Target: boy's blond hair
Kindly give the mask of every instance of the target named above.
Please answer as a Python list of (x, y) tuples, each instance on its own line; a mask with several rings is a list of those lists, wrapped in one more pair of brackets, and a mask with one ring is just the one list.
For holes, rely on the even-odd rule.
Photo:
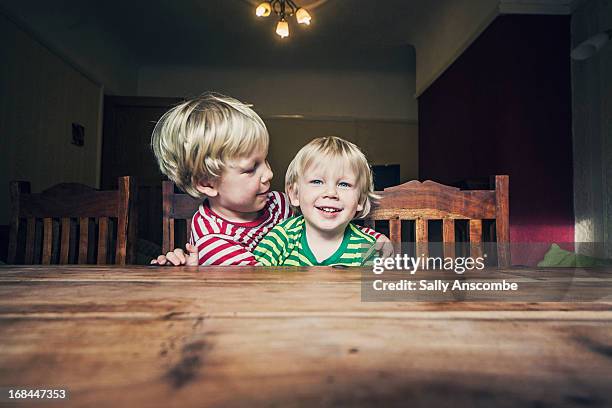
[(379, 198), (374, 192), (372, 171), (364, 154), (355, 144), (335, 136), (328, 136), (316, 138), (300, 149), (290, 164), (287, 170), (285, 180), (285, 187), (287, 194), (291, 189), (295, 192), (300, 175), (310, 166), (315, 163), (333, 163), (340, 159), (349, 165), (355, 173), (357, 178), (357, 187), (360, 192), (359, 203), (363, 205), (363, 209), (356, 214), (355, 218), (364, 218), (370, 212), (372, 201)]
[(228, 161), (239, 158), (259, 149), (267, 149), (269, 144), (269, 136), (265, 125), (260, 117), (247, 105), (235, 99), (220, 94), (208, 93), (184, 102), (166, 112), (157, 123), (152, 135), (151, 144), (161, 171), (181, 189), (195, 198), (203, 198), (204, 194), (197, 190), (197, 186), (205, 182), (212, 182), (220, 177)]

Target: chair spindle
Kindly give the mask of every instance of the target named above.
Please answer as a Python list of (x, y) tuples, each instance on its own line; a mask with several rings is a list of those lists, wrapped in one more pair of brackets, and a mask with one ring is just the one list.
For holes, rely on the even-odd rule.
[(87, 264), (88, 242), (89, 222), (89, 218), (85, 217), (79, 217), (79, 247), (78, 264)]
[(52, 250), (53, 230), (53, 222), (52, 218), (43, 218), (43, 245), (42, 264), (47, 265), (51, 263)]
[(71, 219), (67, 217), (61, 217), (61, 236), (60, 251), (60, 255), (59, 264), (68, 264), (69, 260), (70, 235), (71, 223)]
[(449, 257), (455, 259), (455, 224), (454, 219), (448, 218), (443, 218), (443, 249), (444, 257)]
[(108, 217), (100, 217), (98, 224), (98, 245), (97, 264), (102, 265), (107, 263), (107, 257), (108, 235)]

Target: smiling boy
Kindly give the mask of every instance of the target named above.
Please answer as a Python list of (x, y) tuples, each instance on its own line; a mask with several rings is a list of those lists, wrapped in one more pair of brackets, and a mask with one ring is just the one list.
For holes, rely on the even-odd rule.
[(299, 151), (289, 166), (286, 176), (286, 190), (292, 206), (299, 208), (301, 215), (284, 221), (271, 230), (258, 245), (254, 252), (256, 259), (264, 265), (270, 266), (275, 265), (301, 266), (332, 265), (359, 266), (371, 261), (374, 254), (373, 246), (376, 239), (363, 232), (351, 222), (354, 218), (361, 218), (367, 215), (371, 206), (371, 199), (374, 199), (372, 174), (366, 158), (356, 145), (336, 137), (323, 137), (315, 139)]
[[(193, 265), (259, 265), (252, 252), (261, 239), (275, 226), (293, 214), (287, 196), (280, 192), (270, 191), (270, 184), (273, 174), (267, 161), (269, 137), (265, 124), (250, 106), (230, 97), (210, 93), (187, 101), (171, 109), (160, 119), (153, 132), (151, 144), (161, 171), (181, 189), (193, 197), (203, 200), (191, 222), (191, 242), (187, 246), (189, 254), (178, 248), (153, 260), (152, 264)], [(378, 244), (385, 249), (389, 247), (387, 237), (364, 227), (365, 232), (379, 239)]]

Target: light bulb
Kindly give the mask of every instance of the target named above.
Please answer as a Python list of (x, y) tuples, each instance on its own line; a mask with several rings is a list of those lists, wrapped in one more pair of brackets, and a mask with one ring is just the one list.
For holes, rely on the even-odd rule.
[(310, 25), (311, 17), (307, 10), (303, 8), (299, 8), (296, 13), (296, 18), (298, 23), (301, 24)]
[(266, 17), (270, 15), (271, 13), (271, 7), (269, 2), (263, 2), (257, 6), (256, 11), (256, 16), (261, 17)]
[(287, 21), (283, 20), (280, 20), (277, 25), (276, 29), (276, 33), (282, 38), (288, 37), (289, 35), (289, 27)]

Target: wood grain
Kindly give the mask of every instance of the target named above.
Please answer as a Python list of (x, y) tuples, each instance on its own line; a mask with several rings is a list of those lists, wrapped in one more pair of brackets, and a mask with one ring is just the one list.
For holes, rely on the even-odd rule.
[(162, 226), (163, 230), (162, 235), (162, 249), (163, 253), (167, 253), (175, 248), (175, 220), (180, 219), (186, 220), (187, 243), (189, 241), (191, 220), (202, 201), (194, 198), (184, 193), (174, 193), (174, 183), (170, 181), (162, 181), (162, 188), (163, 212)]
[(78, 264), (87, 264), (88, 250), (89, 221), (89, 217), (79, 217), (79, 231)]
[(52, 251), (53, 229), (53, 222), (52, 218), (44, 218), (43, 221), (43, 245), (42, 264), (49, 265), (51, 262)]
[(401, 244), (401, 220), (397, 217), (392, 217), (389, 221), (389, 233), (391, 242), (393, 243), (395, 248), (399, 248)]
[(376, 193), (382, 196), (379, 202), (372, 210), (370, 217), (376, 220), (386, 218), (385, 210), (394, 209), (419, 210), (431, 210), (431, 219), (441, 219), (446, 217), (455, 218), (481, 218), (494, 219), (496, 215), (494, 190), (479, 190), (463, 191), (457, 188), (443, 185), (429, 180), (422, 182), (414, 180), (398, 186), (390, 187), (381, 192)]
[[(78, 264), (86, 264), (90, 258), (105, 263), (108, 243), (107, 237), (109, 217), (117, 220), (115, 254), (115, 263), (123, 265), (133, 263), (135, 259), (136, 230), (138, 219), (136, 208), (137, 190), (134, 179), (127, 176), (118, 178), (119, 189), (111, 191), (102, 191), (77, 183), (60, 183), (40, 193), (30, 193), (30, 185), (26, 182), (11, 181), (11, 221), (8, 259), (9, 263), (39, 263), (48, 264), (52, 261), (67, 264), (71, 248)], [(98, 244), (89, 245), (89, 220), (99, 220)], [(17, 244), (20, 240), (18, 236), (20, 220), (27, 219), (27, 228), (24, 246), (20, 248)], [(53, 233), (57, 223), (56, 219), (61, 219), (61, 243), (57, 248), (52, 244), (59, 233)], [(80, 233), (77, 239), (72, 235), (71, 219), (78, 220)], [(37, 221), (42, 221), (42, 245), (36, 233)], [(90, 248), (98, 248), (98, 257), (88, 254)], [(24, 252), (23, 257), (17, 255), (18, 249)], [(92, 239), (96, 241), (96, 234), (92, 234)]]
[[(454, 245), (447, 244), (455, 241), (454, 232), (454, 220), (470, 219), (472, 256), (477, 257), (482, 253), (482, 220), (494, 219), (497, 227), (496, 239), (499, 265), (505, 267), (510, 266), (509, 235), (509, 210), (508, 175), (492, 176), (492, 190), (465, 190), (440, 184), (429, 180), (422, 182), (415, 180), (376, 192), (381, 197), (373, 206), (367, 218), (374, 221), (389, 220), (391, 232), (396, 230), (391, 223), (403, 220), (415, 220), (416, 252), (427, 256), (429, 247), (427, 221), (432, 220), (443, 220), (443, 242), (447, 256), (454, 257)], [(398, 237), (390, 233), (392, 242), (396, 242)], [(404, 237), (403, 242), (409, 241)]]
[(506, 267), (510, 265), (510, 247), (509, 249), (510, 237), (509, 210), (509, 176), (505, 175), (499, 175), (494, 178), (496, 195), (496, 211), (499, 220), (496, 224), (496, 240), (498, 244), (498, 265), (501, 267)]
[(443, 221), (443, 252), (445, 257), (455, 258), (455, 228), (454, 219), (444, 218)]
[(26, 238), (27, 242), (25, 250), (25, 263), (30, 264), (34, 263), (35, 250), (36, 230), (36, 219), (32, 217), (28, 217), (27, 220), (26, 234)]
[[(69, 388), (71, 400), (44, 406), (148, 407), (257, 406), (476, 406), (609, 406), (612, 402), (612, 341), (612, 303), (604, 298), (594, 302), (573, 303), (561, 302), (361, 302), (361, 277), (368, 270), (321, 268), (181, 268), (96, 266), (0, 267), (0, 384)], [(580, 270), (528, 270), (515, 268), (482, 272), (526, 283), (557, 282), (571, 274), (582, 290), (589, 287), (612, 288), (612, 272)], [(422, 271), (422, 277), (436, 278), (436, 272)]]
[(478, 258), (483, 256), (483, 248), (481, 244), (482, 240), (482, 220), (478, 219), (469, 220), (469, 227), (470, 249), (470, 256), (473, 258)]
[(61, 240), (60, 247), (61, 245), (60, 254), (60, 258), (59, 263), (63, 265), (68, 263), (69, 254), (70, 238), (71, 219), (67, 217), (63, 217), (61, 220)]
[(108, 217), (100, 217), (98, 221), (98, 243), (97, 264), (102, 265), (106, 264), (107, 255), (108, 237)]
[(415, 223), (416, 249), (416, 256), (428, 257), (428, 220), (421, 218), (417, 218)]

